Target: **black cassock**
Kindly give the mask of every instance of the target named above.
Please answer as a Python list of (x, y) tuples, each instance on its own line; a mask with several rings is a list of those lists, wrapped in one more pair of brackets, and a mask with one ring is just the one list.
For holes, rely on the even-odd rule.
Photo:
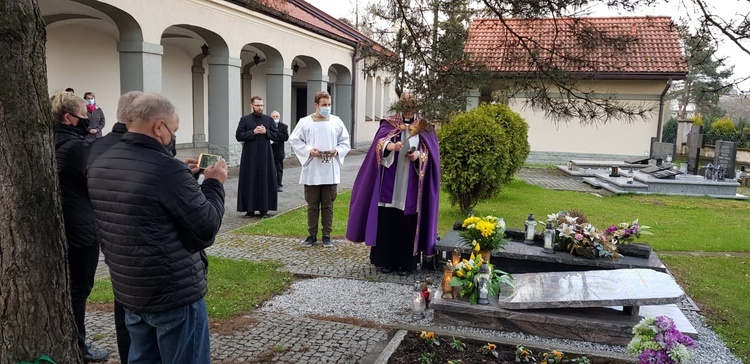
[[(237, 211), (246, 212), (277, 210), (277, 192), (276, 171), (270, 141), (277, 138), (277, 129), (271, 116), (252, 113), (241, 118), (236, 132), (236, 140), (244, 142), (240, 164), (238, 193), (237, 198)], [(254, 129), (260, 125), (266, 126), (266, 134), (254, 134)]]

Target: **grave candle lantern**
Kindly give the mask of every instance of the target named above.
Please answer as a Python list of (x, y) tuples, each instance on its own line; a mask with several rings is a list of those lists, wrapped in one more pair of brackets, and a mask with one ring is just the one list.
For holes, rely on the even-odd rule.
[(452, 293), (453, 287), (449, 285), (452, 279), (453, 273), (453, 264), (449, 261), (445, 264), (441, 287), (443, 292), (442, 297), (444, 299), (449, 299), (453, 297)]
[(632, 168), (630, 168), (627, 173), (627, 182), (625, 183), (632, 184), (634, 180), (634, 173)]
[(544, 231), (544, 253), (554, 254), (553, 246), (555, 239), (555, 230), (551, 220), (548, 220), (547, 223), (546, 228)]
[(524, 225), (525, 237), (524, 244), (530, 245), (534, 245), (534, 239), (535, 229), (537, 224), (532, 213), (527, 219)]
[(478, 290), (478, 297), (477, 304), (487, 305), (489, 304), (488, 289), (490, 288), (488, 287), (490, 280), (490, 270), (488, 264), (483, 264), (480, 268), (480, 273), (476, 276), (475, 280), (475, 284)]
[(419, 320), (424, 318), (425, 305), (425, 301), (421, 289), (421, 285), (419, 281), (416, 281), (412, 295), (411, 305), (412, 315), (413, 320)]
[(454, 267), (458, 265), (460, 263), (461, 259), (461, 250), (457, 247), (456, 246), (453, 250), (452, 255), (452, 264)]
[(705, 179), (710, 180), (712, 180), (714, 176), (714, 169), (715, 169), (712, 163), (708, 163), (708, 164), (705, 168)]

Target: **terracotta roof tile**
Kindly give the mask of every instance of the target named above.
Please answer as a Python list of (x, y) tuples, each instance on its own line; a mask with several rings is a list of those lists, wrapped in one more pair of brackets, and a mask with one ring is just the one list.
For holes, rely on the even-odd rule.
[[(614, 17), (610, 18), (565, 18), (521, 19), (475, 19), (471, 25), (465, 51), (471, 54), (472, 58), (486, 64), (490, 70), (505, 73), (526, 73), (540, 71), (539, 67), (533, 62), (528, 50), (544, 63), (567, 72), (592, 73), (603, 76), (640, 74), (655, 77), (684, 77), (687, 72), (687, 67), (675, 27), (669, 17)], [(612, 41), (612, 36), (627, 39), (628, 43), (620, 43)], [(584, 34), (584, 39), (579, 38), (578, 34)]]
[(324, 12), (303, 0), (226, 0), (232, 2), (239, 3), (252, 10), (259, 11), (270, 15), (313, 32), (352, 45), (356, 45), (359, 41), (371, 47), (377, 51), (387, 54), (392, 54), (392, 52), (361, 33), (357, 30)]

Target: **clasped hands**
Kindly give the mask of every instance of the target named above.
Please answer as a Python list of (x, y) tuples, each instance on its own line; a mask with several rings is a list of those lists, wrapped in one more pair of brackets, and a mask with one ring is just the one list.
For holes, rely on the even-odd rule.
[[(403, 147), (403, 143), (401, 142), (396, 142), (394, 143), (388, 143), (386, 147), (386, 150), (391, 151), (396, 151), (396, 152), (400, 151)], [(419, 157), (421, 152), (417, 151), (410, 151), (406, 153), (406, 157), (410, 160), (412, 161), (416, 161)]]
[(266, 134), (266, 129), (263, 125), (259, 125), (255, 127), (253, 131), (254, 131), (254, 134)]
[[(311, 156), (314, 157), (322, 157), (322, 155), (319, 149), (317, 148), (313, 148), (310, 153)], [(337, 155), (338, 152), (335, 148), (330, 150), (331, 156), (332, 157), (336, 155)]]

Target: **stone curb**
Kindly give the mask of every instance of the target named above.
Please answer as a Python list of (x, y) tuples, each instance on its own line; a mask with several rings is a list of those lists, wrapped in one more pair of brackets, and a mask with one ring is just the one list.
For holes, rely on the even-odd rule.
[(406, 335), (408, 331), (402, 329), (397, 332), (391, 339), (387, 345), (373, 363), (374, 364), (387, 364), (390, 357), (396, 350)]
[[(484, 341), (504, 345), (520, 345), (532, 348), (538, 348), (538, 340), (513, 339), (493, 336), (482, 334), (476, 334), (437, 326), (433, 326), (428, 329), (433, 332), (438, 336), (451, 336), (479, 341)], [(565, 353), (568, 352), (584, 355), (590, 358), (611, 359), (619, 360), (627, 362), (638, 363), (634, 357), (624, 353), (583, 348), (570, 345), (560, 344), (553, 348), (544, 348), (542, 349), (558, 350)], [(402, 331), (404, 330), (417, 332), (425, 331), (425, 327), (416, 325), (404, 324), (398, 324), (393, 327)], [(403, 340), (403, 336), (399, 341)], [(387, 355), (392, 355), (392, 352)]]

